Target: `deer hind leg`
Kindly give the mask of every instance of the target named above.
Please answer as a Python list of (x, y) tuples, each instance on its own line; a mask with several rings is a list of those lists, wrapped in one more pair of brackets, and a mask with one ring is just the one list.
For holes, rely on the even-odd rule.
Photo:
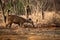
[(6, 24), (6, 28), (8, 28), (9, 24)]
[(6, 25), (7, 28), (11, 28), (12, 24), (12, 23)]

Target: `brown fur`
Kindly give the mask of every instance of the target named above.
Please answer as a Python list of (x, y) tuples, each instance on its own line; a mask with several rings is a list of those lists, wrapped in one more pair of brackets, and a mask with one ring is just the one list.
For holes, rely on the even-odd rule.
[(21, 17), (14, 15), (9, 15), (8, 18), (8, 24), (6, 26), (10, 25), (8, 26), (11, 27), (12, 23), (18, 24), (19, 26), (24, 24), (26, 22), (31, 23), (34, 27), (33, 21), (30, 21), (22, 17)]

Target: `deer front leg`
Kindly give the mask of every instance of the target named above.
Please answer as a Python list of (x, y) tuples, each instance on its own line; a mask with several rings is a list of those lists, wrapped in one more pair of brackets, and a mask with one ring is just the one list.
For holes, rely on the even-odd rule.
[(18, 24), (21, 26), (19, 27), (24, 27), (23, 24), (23, 23)]

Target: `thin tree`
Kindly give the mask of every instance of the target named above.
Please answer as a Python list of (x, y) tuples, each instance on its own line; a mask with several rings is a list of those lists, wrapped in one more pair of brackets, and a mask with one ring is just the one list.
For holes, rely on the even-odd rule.
[(47, 1), (49, 0), (42, 0), (42, 8), (41, 6), (42, 14), (42, 19), (44, 19), (44, 11), (46, 7), (45, 5), (47, 5)]
[(28, 4), (26, 8), (27, 14), (26, 16), (28, 20), (30, 13), (31, 15), (31, 10), (29, 4), (29, 0), (28, 1), (27, 0)]
[(6, 18), (4, 14), (5, 14), (4, 11), (5, 7), (5, 3), (3, 2), (1, 1), (3, 0), (0, 0), (0, 4), (2, 9), (3, 21), (6, 22)]

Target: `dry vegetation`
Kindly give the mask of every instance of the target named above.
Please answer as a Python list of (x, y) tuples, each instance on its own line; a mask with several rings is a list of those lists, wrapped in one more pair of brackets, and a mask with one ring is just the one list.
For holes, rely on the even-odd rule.
[[(51, 27), (52, 29), (55, 28), (54, 26), (56, 25), (53, 23), (53, 18), (55, 18), (56, 20), (60, 20), (59, 15), (54, 12), (45, 12), (44, 19), (42, 19), (42, 16), (41, 13), (35, 14), (33, 13), (32, 15), (29, 16), (29, 18), (31, 18), (33, 20), (35, 27), (39, 27), (40, 28), (40, 27), (46, 27), (46, 28), (50, 28)], [(0, 26), (3, 26), (5, 24), (3, 23), (2, 16), (0, 15), (1, 17), (0, 17)], [(21, 17), (26, 18), (26, 16), (25, 15), (21, 15)], [(59, 19), (57, 19), (58, 17)], [(59, 22), (59, 21), (56, 21)], [(47, 16), (49, 16), (47, 17)], [(56, 17), (56, 18), (55, 17)], [(38, 21), (37, 21), (38, 20)]]
[[(0, 5), (1, 7), (0, 7), (0, 10), (1, 8), (5, 7), (5, 9), (4, 10), (1, 10), (2, 12), (0, 12), (0, 40), (60, 40), (60, 26), (59, 26), (59, 28), (57, 28), (58, 25), (60, 25), (60, 12), (58, 10), (59, 9), (59, 6), (57, 5), (56, 4), (58, 4), (58, 0), (55, 5), (55, 3), (56, 0), (54, 0), (52, 1), (52, 0), (49, 0), (49, 1), (45, 0), (44, 1), (43, 0), (31, 0), (28, 2), (28, 0), (15, 0), (15, 1), (9, 0), (9, 1), (5, 2), (5, 5), (2, 6), (2, 5)], [(25, 26), (20, 27), (19, 25), (15, 24), (14, 23), (12, 24), (11, 28), (6, 28), (6, 24), (8, 24), (8, 21), (6, 20), (6, 23), (3, 21), (3, 16), (2, 15), (3, 13), (2, 12), (4, 12), (5, 15), (6, 16), (8, 13), (6, 13), (8, 9), (10, 9), (10, 12), (9, 12), (10, 14), (9, 15), (17, 15), (23, 17), (23, 18), (26, 18), (26, 16), (28, 16), (28, 15), (25, 14), (26, 11), (26, 7), (29, 2), (29, 5), (31, 9), (31, 15), (29, 15), (29, 18), (31, 18), (33, 20), (35, 27), (32, 26), (32, 25), (29, 24), (26, 24), (28, 26), (25, 28)], [(43, 18), (43, 16), (42, 16), (42, 11), (44, 12), (44, 19), (42, 19)], [(24, 13), (24, 15), (19, 15)], [(44, 8), (44, 10), (41, 9)], [(50, 12), (49, 10), (51, 10)], [(14, 5), (12, 6), (12, 5)], [(55, 6), (57, 6), (55, 7)], [(44, 10), (46, 10), (44, 11)], [(55, 10), (53, 11), (53, 10)], [(3, 0), (4, 1), (4, 0)], [(9, 3), (9, 4), (8, 4)], [(17, 4), (16, 4), (17, 3)], [(57, 9), (57, 10), (56, 10)], [(5, 11), (5, 12), (4, 11)]]

